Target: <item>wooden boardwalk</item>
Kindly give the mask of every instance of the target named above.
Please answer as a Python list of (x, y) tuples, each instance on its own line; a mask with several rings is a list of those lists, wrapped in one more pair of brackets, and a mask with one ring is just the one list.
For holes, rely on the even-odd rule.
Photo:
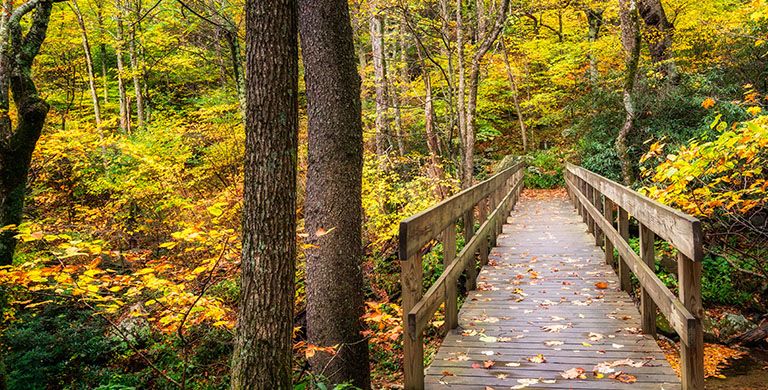
[[(563, 196), (547, 199), (521, 198), (508, 219), (477, 280), (477, 290), (470, 292), (459, 313), (458, 327), (447, 336), (426, 371), (425, 387), (437, 389), (475, 389), (546, 388), (569, 389), (680, 389), (680, 382), (652, 337), (640, 334), (641, 316), (632, 299), (619, 288), (619, 280), (612, 268), (605, 263), (604, 255), (567, 198)], [(567, 380), (563, 375), (577, 377)]]

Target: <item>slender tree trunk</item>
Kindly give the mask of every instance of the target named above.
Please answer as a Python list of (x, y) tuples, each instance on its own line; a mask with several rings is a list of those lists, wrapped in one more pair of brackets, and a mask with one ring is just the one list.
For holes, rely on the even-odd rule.
[(631, 185), (634, 181), (632, 163), (629, 156), (627, 143), (628, 137), (633, 131), (636, 118), (635, 87), (639, 62), (640, 48), (639, 18), (636, 0), (619, 0), (622, 37), (622, 44), (626, 66), (626, 70), (624, 83), (623, 100), (626, 115), (624, 123), (617, 137), (615, 145), (621, 165), (623, 180), (626, 185)]
[(233, 76), (241, 112), (245, 114), (246, 104), (246, 91), (245, 74), (242, 68), (242, 59), (240, 45), (240, 41), (236, 31), (227, 30), (225, 32), (229, 46), (231, 60), (233, 64), (232, 66)]
[(459, 169), (462, 188), (469, 188), (472, 184), (472, 175), (466, 176), (467, 169), (464, 168), (468, 165), (473, 165), (472, 161), (467, 161), (466, 159), (469, 153), (466, 152), (467, 146), (467, 113), (465, 105), (466, 88), (466, 84), (464, 64), (464, 46), (463, 17), (462, 13), (463, 11), (462, 0), (456, 0), (456, 30), (457, 52), (458, 81), (457, 98), (457, 103), (459, 130), (462, 148), (461, 159), (461, 168)]
[(136, 28), (134, 27), (130, 29), (129, 38), (129, 56), (131, 68), (131, 72), (133, 81), (137, 115), (137, 124), (139, 129), (143, 129), (145, 125), (145, 117), (144, 96), (141, 83), (143, 72), (140, 67), (137, 48), (136, 45), (137, 41)]
[(523, 152), (527, 153), (528, 149), (527, 130), (521, 108), (519, 102), (519, 96), (516, 79), (510, 63), (508, 53), (504, 43), (504, 40), (502, 36), (501, 43), (501, 48), (510, 86), (513, 93), (513, 101), (520, 128), (521, 139), (523, 146)]
[(361, 81), (357, 69), (347, 0), (300, 0), (300, 27), (308, 106), (308, 165), (305, 206), (305, 226), (309, 235), (307, 242), (312, 245), (307, 251), (307, 322), (309, 343), (321, 346), (340, 345), (335, 357), (319, 352), (310, 361), (315, 374), (326, 376), (333, 384), (348, 381), (363, 389), (370, 389), (370, 374), (367, 339), (360, 333), (364, 327), (360, 318), (364, 312), (362, 261), (362, 213), (361, 196), (363, 147), (360, 90)]
[(448, 132), (446, 140), (448, 158), (452, 157), (452, 141), (454, 130), (457, 125), (454, 100), (455, 96), (455, 78), (453, 60), (453, 53), (451, 47), (451, 42), (450, 23), (451, 17), (449, 0), (440, 0), (439, 4), (440, 10), (442, 45), (440, 44), (441, 53), (446, 60), (447, 64), (447, 70), (448, 76), (446, 81), (447, 85), (448, 109)]
[(106, 35), (106, 31), (104, 26), (103, 13), (104, 2), (100, 1), (96, 3), (97, 7), (97, 11), (96, 13), (99, 31), (101, 35), (102, 42), (99, 44), (101, 65), (103, 96), (103, 101), (105, 105), (109, 102), (109, 87), (108, 78), (107, 55), (106, 45), (103, 40)]
[(481, 61), (500, 34), (503, 28), (505, 22), (510, 0), (503, 0), (500, 6), (495, 24), (492, 28), (484, 37), (473, 58), (472, 64), (469, 77), (469, 88), (466, 112), (466, 142), (464, 146), (464, 179), (468, 182), (463, 186), (468, 187), (472, 185), (474, 170), (473, 159), (474, 161), (474, 151), (476, 124), (476, 118), (475, 120), (478, 91)]
[(598, 38), (603, 22), (603, 17), (604, 9), (595, 9), (587, 8), (585, 11), (589, 27), (588, 34), (588, 41), (590, 45), (588, 57), (589, 61), (589, 72), (590, 80), (594, 85), (597, 81), (599, 76), (597, 60), (597, 57), (594, 53), (594, 45)]
[(388, 146), (388, 139), (389, 131), (387, 78), (386, 63), (384, 51), (383, 26), (384, 21), (378, 10), (376, 9), (377, 3), (373, 0), (370, 4), (370, 34), (372, 49), (372, 53), (374, 72), (374, 78), (376, 98), (376, 117), (375, 121), (376, 133), (375, 137), (376, 143), (376, 151), (378, 156), (383, 156), (387, 154)]
[(672, 56), (671, 49), (674, 33), (674, 25), (668, 19), (662, 4), (660, 0), (638, 0), (638, 12), (648, 28), (645, 34), (645, 38), (648, 43), (650, 55), (653, 62), (659, 71), (674, 82), (678, 76), (675, 62)]
[(429, 169), (430, 175), (436, 183), (436, 194), (441, 200), (447, 196), (447, 192), (441, 183), (444, 175), (439, 157), (438, 138), (434, 129), (434, 112), (431, 77), (428, 68), (425, 63), (423, 50), (421, 46), (417, 44), (417, 51), (423, 72), (423, 76), (425, 91), (425, 131), (428, 150), (430, 158), (430, 167)]
[[(405, 156), (406, 153), (404, 141), (404, 132), (400, 107), (401, 104), (399, 95), (401, 90), (401, 86), (405, 84), (406, 80), (401, 77), (397, 84), (390, 83), (391, 88), (388, 89), (394, 112), (394, 119), (398, 150), (400, 157)], [(405, 51), (406, 49), (404, 36), (405, 32), (401, 26), (399, 33), (399, 40), (400, 70), (406, 66), (405, 55)], [(397, 74), (401, 76), (405, 73), (401, 71), (394, 76), (394, 79), (397, 80)], [(391, 56), (394, 60), (396, 52)]]
[(120, 110), (120, 128), (122, 132), (130, 134), (131, 130), (131, 122), (130, 107), (126, 91), (125, 80), (125, 69), (123, 52), (125, 44), (124, 35), (123, 16), (122, 5), (118, 3), (116, 4), (118, 8), (116, 19), (116, 58), (118, 70), (117, 75)]
[(298, 140), (298, 70), (297, 5), (295, 0), (246, 0), (246, 32), (248, 36), (247, 65), (249, 70), (247, 79), (248, 99), (246, 111), (246, 151), (244, 191), (241, 296), (232, 365), (231, 386), (233, 390), (292, 389), (292, 330), (296, 244), (296, 187)]

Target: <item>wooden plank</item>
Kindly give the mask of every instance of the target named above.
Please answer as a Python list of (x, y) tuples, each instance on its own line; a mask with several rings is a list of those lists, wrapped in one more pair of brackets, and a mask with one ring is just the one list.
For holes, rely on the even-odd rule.
[[(606, 264), (613, 266), (614, 262), (614, 248), (612, 242), (608, 238), (603, 235), (603, 242), (604, 246), (605, 260)], [(612, 231), (613, 229), (613, 225), (615, 218), (613, 213), (614, 207), (614, 203), (608, 197), (604, 197), (603, 215), (606, 220), (610, 221)]]
[(501, 185), (504, 181), (522, 168), (524, 163), (520, 162), (488, 179), (449, 198), (428, 209), (403, 220), (400, 225), (399, 236), (399, 256), (400, 260), (409, 258), (418, 252), (428, 243), (439, 235), (447, 226), (463, 216), (467, 211)]
[(594, 207), (589, 204), (585, 196), (577, 193), (577, 197), (581, 198), (589, 214), (596, 218), (596, 222), (603, 227), (604, 231), (621, 255), (627, 262), (628, 267), (632, 270), (641, 284), (678, 334), (682, 340), (690, 340), (694, 335), (689, 333), (688, 330), (696, 320), (695, 318), (669, 290), (650, 268), (632, 249), (617, 232), (607, 229), (608, 221), (604, 220)]
[[(487, 264), (489, 251), (490, 250), (488, 237), (482, 237), (479, 248), (479, 254), (480, 262), (481, 266)], [(479, 213), (479, 221), (486, 221), (489, 211), (490, 205), (492, 204), (488, 198), (484, 198), (478, 205)], [(493, 237), (491, 245), (495, 244), (495, 237)]]
[[(448, 281), (445, 284), (445, 326), (446, 330), (450, 330), (456, 328), (458, 321), (458, 296), (457, 281)], [(456, 225), (450, 225), (443, 233), (443, 246), (444, 250), (443, 259), (444, 269), (446, 269), (454, 262), (456, 255)]]
[[(597, 191), (593, 191), (593, 196), (592, 203), (598, 211), (603, 212), (602, 203), (602, 195)], [(604, 239), (600, 229), (597, 227), (595, 227), (595, 245), (600, 247)]]
[[(641, 304), (642, 328), (644, 333), (656, 336), (656, 306), (647, 289), (641, 286)], [(655, 250), (654, 246), (655, 240), (655, 233), (642, 223), (640, 226), (640, 257), (650, 269), (655, 271)]]
[[(619, 257), (618, 272), (620, 281), (621, 289), (627, 292), (631, 291), (632, 287), (631, 285), (630, 270), (627, 264), (627, 261), (620, 252)], [(619, 233), (622, 241), (628, 243), (629, 241), (629, 215), (627, 211), (620, 207), (619, 206), (618, 221)]]
[[(465, 264), (464, 272), (466, 276), (465, 285), (466, 290), (469, 291), (476, 289), (477, 266), (476, 264), (475, 251), (471, 252), (471, 258)], [(464, 231), (464, 239), (465, 243), (469, 243), (475, 235), (474, 224), (474, 206), (464, 213), (463, 221)]]
[(627, 211), (639, 221), (647, 226), (660, 237), (669, 242), (676, 248), (694, 261), (700, 261), (703, 257), (701, 224), (698, 219), (648, 198), (622, 185), (573, 164), (566, 163), (567, 170), (588, 183), (619, 206)]
[(691, 336), (687, 343), (681, 343), (681, 356), (680, 360), (683, 389), (693, 389), (698, 390), (704, 388), (703, 330), (701, 320), (703, 316), (703, 306), (701, 296), (701, 283), (702, 263), (693, 261), (682, 254), (678, 254), (679, 293), (680, 298), (685, 306), (695, 315), (696, 319), (689, 329)]

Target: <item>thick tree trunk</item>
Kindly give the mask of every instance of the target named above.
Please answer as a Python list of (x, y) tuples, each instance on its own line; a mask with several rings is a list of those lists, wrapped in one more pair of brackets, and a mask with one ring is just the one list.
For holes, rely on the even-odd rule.
[[(31, 73), (33, 62), (46, 36), (53, 1), (39, 1), (25, 4), (14, 10), (8, 8), (9, 15), (3, 16), (0, 38), (0, 113), (0, 227), (21, 224), (27, 176), (31, 162), (32, 154), (39, 138), (50, 106), (39, 95)], [(16, 243), (14, 230), (6, 230), (0, 232), (0, 266), (11, 264)], [(31, 23), (25, 36), (22, 34), (21, 19), (30, 12), (34, 12)], [(12, 97), (16, 108), (17, 123), (14, 129), (9, 113), (10, 97)]]
[(370, 34), (374, 72), (376, 112), (375, 126), (376, 130), (375, 139), (377, 156), (382, 156), (386, 155), (389, 147), (388, 137), (389, 135), (388, 100), (386, 63), (384, 51), (383, 26), (384, 21), (376, 7), (376, 2), (371, 1), (370, 4)]
[(640, 48), (639, 18), (636, 0), (619, 0), (622, 37), (622, 44), (626, 66), (623, 96), (623, 101), (626, 114), (624, 123), (617, 137), (615, 145), (620, 162), (622, 171), (623, 180), (626, 185), (631, 185), (634, 181), (634, 175), (627, 144), (629, 135), (633, 132), (636, 118), (635, 87), (639, 62)]
[(476, 111), (479, 81), (481, 62), (485, 55), (491, 47), (502, 31), (505, 22), (510, 0), (502, 0), (494, 26), (485, 35), (473, 58), (469, 78), (469, 87), (466, 111), (466, 132), (464, 150), (464, 173), (463, 177), (466, 182), (462, 187), (468, 187), (472, 185), (474, 170), (474, 149), (476, 125)]
[(246, 4), (246, 29), (248, 36), (247, 65), (249, 70), (247, 80), (248, 98), (246, 114), (246, 151), (243, 220), (243, 238), (241, 296), (232, 365), (231, 388), (235, 390), (292, 389), (292, 329), (296, 243), (296, 185), (298, 142), (298, 69), (297, 6), (295, 0), (248, 0)]
[(305, 208), (305, 225), (309, 236), (307, 240), (312, 246), (307, 252), (307, 322), (309, 343), (320, 346), (340, 345), (336, 356), (319, 353), (310, 361), (315, 374), (326, 376), (333, 384), (349, 381), (356, 386), (365, 389), (370, 389), (370, 377), (367, 339), (361, 334), (363, 327), (361, 317), (364, 312), (362, 261), (362, 212), (361, 197), (363, 148), (360, 91), (360, 78), (357, 72), (352, 30), (347, 0), (300, 0), (300, 30), (308, 103), (308, 166)]
[(603, 17), (604, 9), (596, 9), (586, 8), (585, 12), (586, 14), (589, 27), (588, 34), (588, 42), (590, 43), (590, 47), (588, 56), (589, 62), (589, 72), (590, 80), (593, 84), (597, 82), (599, 76), (597, 60), (597, 56), (593, 53), (594, 49), (594, 44), (597, 40), (603, 24)]
[(519, 96), (516, 78), (515, 76), (509, 60), (509, 56), (503, 38), (500, 41), (500, 42), (508, 78), (513, 95), (513, 101), (516, 114), (520, 128), (521, 140), (523, 147), (523, 152), (526, 153), (528, 149), (527, 130), (519, 101)]
[(671, 52), (671, 48), (674, 32), (674, 26), (668, 19), (662, 4), (660, 0), (637, 0), (638, 11), (640, 16), (648, 27), (644, 35), (649, 47), (651, 58), (657, 69), (672, 80), (677, 78), (676, 64), (672, 58)]
[(117, 76), (119, 97), (120, 115), (120, 128), (123, 133), (131, 133), (131, 125), (130, 106), (128, 100), (125, 83), (125, 70), (123, 50), (125, 45), (123, 19), (121, 7), (121, 4), (117, 3), (118, 9), (116, 19), (116, 48), (116, 59), (118, 71)]

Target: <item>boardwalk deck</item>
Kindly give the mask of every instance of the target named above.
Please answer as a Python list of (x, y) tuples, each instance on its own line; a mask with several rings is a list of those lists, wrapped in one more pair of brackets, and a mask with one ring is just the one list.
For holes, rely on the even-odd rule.
[[(538, 388), (574, 389), (680, 389), (680, 382), (652, 337), (638, 333), (641, 319), (639, 311), (628, 295), (619, 289), (619, 280), (611, 267), (605, 264), (603, 252), (587, 232), (587, 228), (566, 198), (521, 199), (505, 225), (489, 258), (489, 264), (482, 269), (478, 279), (478, 290), (470, 292), (459, 314), (459, 327), (447, 336), (426, 371), (425, 388), (444, 389), (481, 389)], [(594, 366), (606, 362), (615, 362), (629, 358), (634, 366), (620, 365), (611, 369), (628, 374), (627, 379), (636, 378), (636, 382), (629, 384), (611, 378), (609, 372), (600, 380), (593, 373)], [(564, 379), (561, 373), (574, 368), (584, 368), (586, 379)], [(534, 357), (542, 354), (545, 362), (537, 363)]]

